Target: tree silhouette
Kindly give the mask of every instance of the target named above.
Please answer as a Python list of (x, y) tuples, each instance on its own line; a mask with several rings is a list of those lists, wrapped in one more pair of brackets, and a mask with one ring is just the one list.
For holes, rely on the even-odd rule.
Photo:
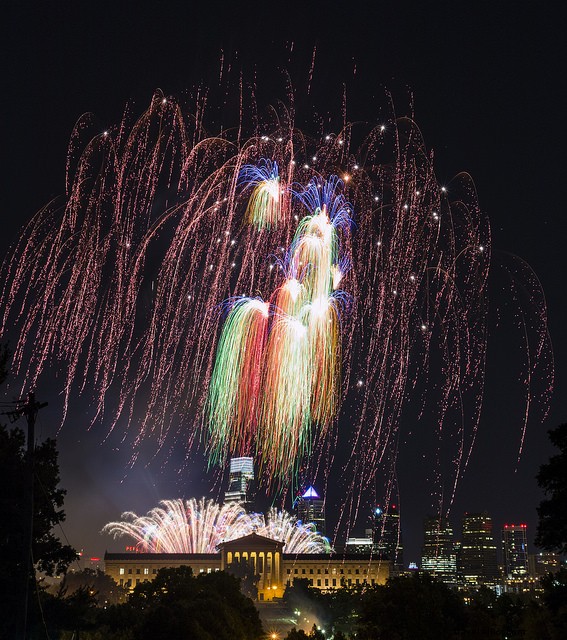
[(536, 546), (546, 550), (567, 553), (567, 422), (549, 431), (549, 439), (555, 447), (559, 449), (559, 454), (551, 457), (548, 463), (542, 465), (537, 476), (538, 485), (544, 490), (546, 497), (537, 509), (539, 518), (536, 540)]

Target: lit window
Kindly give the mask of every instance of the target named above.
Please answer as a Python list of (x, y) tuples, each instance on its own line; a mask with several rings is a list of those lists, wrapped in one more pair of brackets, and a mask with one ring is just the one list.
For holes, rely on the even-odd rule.
[(119, 567), (119, 575), (124, 575), (125, 573), (125, 569), (121, 567), (120, 569)]
[(143, 570), (144, 575), (149, 575), (149, 568), (144, 568), (144, 572)]

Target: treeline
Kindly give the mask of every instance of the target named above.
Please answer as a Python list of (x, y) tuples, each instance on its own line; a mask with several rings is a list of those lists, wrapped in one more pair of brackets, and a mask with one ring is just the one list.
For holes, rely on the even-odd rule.
[(317, 620), (317, 626), (309, 632), (293, 629), (287, 636), (287, 640), (316, 639), (332, 637), (337, 640), (490, 640), (563, 640), (567, 637), (567, 568), (556, 574), (549, 574), (541, 579), (542, 591), (538, 594), (505, 594), (498, 596), (490, 589), (485, 587), (469, 592), (458, 592), (427, 574), (390, 578), (385, 586), (346, 588), (327, 594), (309, 586), (308, 581), (298, 580), (285, 592), (285, 599), (290, 610), (300, 613), (302, 619)]
[(128, 595), (109, 577), (102, 573), (88, 570), (68, 575), (58, 593), (52, 594), (43, 588), (37, 593), (29, 612), (28, 638), (56, 640), (213, 640), (258, 640), (264, 636), (259, 615), (252, 601), (241, 593), (239, 579), (225, 572), (218, 572), (193, 576), (191, 567), (168, 568), (160, 569), (155, 580), (141, 583)]

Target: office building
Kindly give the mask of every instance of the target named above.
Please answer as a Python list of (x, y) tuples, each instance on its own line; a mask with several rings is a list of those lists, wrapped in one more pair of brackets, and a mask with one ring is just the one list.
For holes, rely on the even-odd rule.
[(458, 557), (458, 567), (459, 573), (463, 578), (465, 585), (497, 584), (500, 577), (497, 558), (497, 549), (493, 534), (493, 526), (491, 517), (485, 512), (483, 513), (465, 513), (462, 523), (462, 536), (460, 550)]
[(502, 541), (504, 565), (505, 577), (509, 579), (521, 579), (528, 576), (528, 558), (527, 535), (527, 524), (505, 524), (502, 530)]
[(456, 555), (455, 544), (452, 527), (447, 519), (442, 517), (430, 517), (425, 519), (424, 524), (424, 544), (422, 550), (421, 569), (433, 574), (440, 579), (449, 584), (455, 584), (457, 579), (456, 570)]
[(350, 537), (346, 540), (345, 547), (345, 552), (348, 554), (364, 554), (368, 555), (372, 554), (374, 550), (374, 546), (372, 537)]
[(373, 531), (374, 547), (375, 551), (391, 561), (395, 572), (403, 570), (403, 550), (400, 515), (396, 504), (391, 504), (384, 508), (376, 505), (373, 516)]
[(316, 526), (317, 531), (325, 535), (326, 531), (324, 501), (319, 495), (313, 486), (309, 486), (303, 494), (297, 497), (294, 503), (294, 508), (298, 519), (305, 524), (312, 523)]
[(224, 502), (239, 502), (246, 508), (251, 507), (254, 499), (254, 473), (253, 458), (249, 457), (240, 457), (238, 458), (231, 458), (230, 462), (228, 488), (224, 496)]
[(536, 554), (528, 554), (528, 563), (529, 575), (531, 578), (538, 579), (549, 573), (557, 573), (561, 568), (561, 557), (559, 554), (551, 552), (540, 552)]

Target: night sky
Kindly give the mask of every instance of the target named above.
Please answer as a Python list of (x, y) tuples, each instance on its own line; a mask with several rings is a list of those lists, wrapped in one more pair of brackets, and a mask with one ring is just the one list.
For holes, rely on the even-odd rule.
[[(119, 121), (125, 104), (131, 102), (134, 114), (145, 110), (156, 87), (180, 99), (201, 82), (210, 87), (217, 81), (220, 53), (248, 78), (257, 73), (258, 99), (267, 104), (284, 96), (281, 69), (287, 69), (304, 102), (299, 121), (313, 111), (339, 113), (344, 83), (347, 87), (349, 120), (375, 121), (390, 91), (398, 112), (408, 112), (412, 94), (416, 118), (428, 147), (434, 148), (438, 180), (449, 185), (452, 177), (465, 169), (474, 178), (481, 207), (491, 219), (494, 278), (498, 285), (499, 267), (509, 253), (522, 257), (537, 274), (546, 296), (556, 370), (550, 413), (543, 423), (538, 409), (528, 426), (523, 455), (516, 464), (522, 426), (522, 388), (518, 380), (516, 336), (491, 320), (484, 410), (475, 450), (450, 515), (458, 531), (463, 511), (488, 510), (498, 527), (505, 522), (527, 522), (533, 537), (540, 494), (533, 476), (551, 453), (546, 431), (567, 419), (565, 260), (565, 120), (567, 97), (564, 74), (567, 50), (560, 17), (534, 3), (474, 2), (401, 3), (397, 2), (290, 3), (156, 2), (34, 2), (9, 0), (2, 12), (0, 45), (3, 49), (2, 150), (2, 253), (17, 237), (19, 228), (47, 201), (63, 192), (67, 143), (76, 119), (84, 112), (94, 112), (102, 129)], [(143, 514), (162, 498), (200, 496), (212, 489), (201, 475), (202, 464), (158, 468), (141, 464), (130, 470), (127, 465), (129, 455), (116, 436), (103, 443), (104, 428), (87, 431), (79, 405), (58, 434), (62, 484), (67, 489), (65, 533), (71, 544), (91, 555), (122, 549), (126, 541), (113, 541), (98, 534), (104, 524), (130, 509)], [(409, 444), (399, 463), (406, 561), (418, 561), (422, 518), (430, 511), (428, 486), (419, 479), (418, 453), (427, 452), (426, 437)], [(40, 413), (39, 437), (55, 436), (59, 425), (55, 392), (48, 380), (36, 394), (51, 405)], [(316, 53), (311, 94), (305, 94), (314, 49)], [(491, 301), (495, 310), (502, 301), (495, 292)], [(328, 511), (339, 497), (330, 495)], [(16, 392), (8, 388), (7, 400)]]

